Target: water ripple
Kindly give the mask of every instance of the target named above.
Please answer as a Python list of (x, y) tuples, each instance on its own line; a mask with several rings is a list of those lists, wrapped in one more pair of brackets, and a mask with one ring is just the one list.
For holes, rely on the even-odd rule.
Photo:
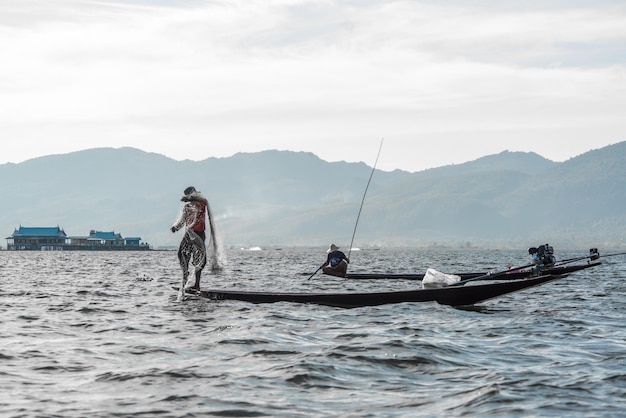
[[(626, 406), (626, 332), (622, 324), (626, 307), (625, 260), (612, 259), (598, 268), (558, 282), (470, 307), (456, 309), (434, 303), (388, 305), (347, 310), (322, 306), (285, 304), (253, 305), (235, 301), (211, 301), (196, 297), (179, 304), (172, 288), (180, 279), (175, 252), (115, 253), (43, 253), (3, 252), (0, 292), (0, 362), (0, 415), (15, 417), (115, 417), (282, 416), (286, 417), (543, 416), (621, 416)], [(288, 249), (280, 251), (245, 252), (233, 250), (223, 273), (203, 275), (203, 286), (258, 290), (337, 291), (412, 289), (420, 285), (411, 281), (347, 281), (318, 274), (309, 281), (310, 269), (319, 266), (319, 250)], [(429, 267), (444, 271), (502, 270), (507, 263), (527, 264), (520, 252), (432, 249), (353, 252), (351, 265), (372, 271), (422, 272)]]

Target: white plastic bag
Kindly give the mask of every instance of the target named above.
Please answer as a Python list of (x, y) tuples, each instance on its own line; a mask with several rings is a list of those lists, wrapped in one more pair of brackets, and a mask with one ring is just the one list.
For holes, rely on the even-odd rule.
[(447, 274), (443, 273), (429, 267), (426, 272), (422, 281), (422, 287), (426, 289), (431, 288), (439, 288), (448, 286), (453, 284), (459, 282), (461, 278), (457, 275)]

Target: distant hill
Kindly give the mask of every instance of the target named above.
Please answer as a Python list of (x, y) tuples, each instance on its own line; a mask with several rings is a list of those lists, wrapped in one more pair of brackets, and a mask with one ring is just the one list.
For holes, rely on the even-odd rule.
[[(161, 155), (130, 148), (102, 148), (32, 159), (19, 164), (0, 164), (1, 183), (0, 228), (7, 238), (18, 226), (62, 226), (68, 235), (85, 235), (92, 229), (118, 232), (125, 236), (138, 236), (155, 247), (177, 245), (180, 237), (168, 229), (178, 214), (182, 189), (193, 184), (207, 196), (226, 244), (234, 246), (326, 246), (332, 241), (344, 246), (349, 245), (359, 208), (372, 168), (363, 163), (327, 162), (310, 153), (282, 151), (237, 154), (228, 158), (211, 158), (201, 161), (177, 161)], [(626, 141), (558, 163), (548, 160), (535, 153), (504, 152), (465, 163), (411, 173), (398, 170), (391, 172), (377, 170), (372, 179), (361, 214), (354, 245), (358, 247), (448, 245), (500, 247), (506, 245), (522, 247), (548, 242), (562, 248), (623, 247), (626, 230)]]

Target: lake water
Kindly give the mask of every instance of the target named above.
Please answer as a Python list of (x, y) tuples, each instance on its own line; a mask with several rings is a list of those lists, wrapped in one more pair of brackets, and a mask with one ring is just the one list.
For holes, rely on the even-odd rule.
[[(193, 417), (206, 416), (283, 417), (550, 416), (613, 417), (626, 415), (626, 256), (605, 257), (601, 266), (574, 274), (562, 280), (485, 302), (473, 308), (460, 309), (431, 303), (412, 303), (352, 309), (284, 303), (256, 305), (237, 301), (213, 301), (195, 298), (179, 303), (172, 287), (179, 284), (180, 274), (175, 251), (127, 252), (0, 252), (0, 417)], [(326, 249), (284, 249), (255, 251), (227, 250), (228, 264), (220, 274), (205, 273), (201, 287), (261, 290), (325, 291), (399, 290), (419, 287), (419, 281), (348, 281), (318, 274), (306, 280), (324, 260)], [(352, 251), (351, 271), (425, 272), (430, 266), (446, 273), (505, 269), (507, 265), (520, 266), (529, 263), (527, 252), (433, 249)], [(559, 259), (586, 256), (585, 252), (558, 252)]]

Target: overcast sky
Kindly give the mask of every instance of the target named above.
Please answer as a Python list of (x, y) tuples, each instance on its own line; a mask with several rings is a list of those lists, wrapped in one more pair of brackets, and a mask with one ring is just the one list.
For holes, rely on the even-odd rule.
[(199, 160), (270, 149), (310, 151), (327, 160), (374, 162), (380, 141), (385, 138), (377, 168), (416, 171), (431, 167), (459, 163), (502, 151), (532, 151), (555, 161), (563, 161), (587, 151), (626, 140), (626, 3), (622, 0), (503, 1), (475, 0), (336, 1), (328, 0), (118, 0), (0, 0), (0, 164), (90, 148), (131, 146), (177, 159)]

